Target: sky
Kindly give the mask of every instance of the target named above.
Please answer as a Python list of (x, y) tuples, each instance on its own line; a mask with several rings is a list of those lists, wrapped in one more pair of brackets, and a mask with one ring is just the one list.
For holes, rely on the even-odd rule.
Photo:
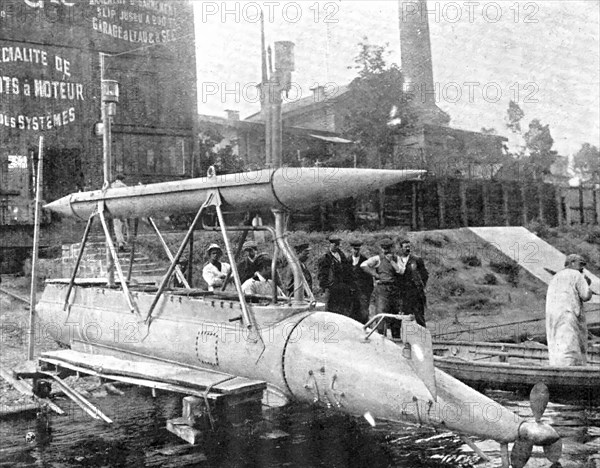
[[(428, 7), (435, 83), (438, 88), (438, 105), (451, 116), (451, 127), (477, 131), (483, 127), (496, 129), (498, 134), (509, 137), (511, 144), (519, 143), (506, 128), (505, 118), (509, 100), (517, 102), (524, 112), (523, 126), (536, 118), (549, 125), (556, 150), (563, 155), (574, 154), (584, 141), (600, 147), (600, 48), (599, 44), (600, 0), (568, 1), (428, 1)], [(295, 68), (289, 100), (311, 95), (310, 88), (316, 84), (327, 85), (326, 92), (334, 94), (337, 88), (350, 82), (356, 75), (353, 65), (360, 41), (366, 36), (369, 43), (389, 46), (388, 62), (401, 64), (399, 30), (399, 2), (394, 0), (376, 1), (327, 1), (217, 2), (193, 0), (195, 9), (199, 110), (201, 114), (225, 116), (225, 109), (240, 110), (242, 119), (260, 110), (254, 85), (260, 80), (260, 24), (258, 20), (258, 5), (265, 11), (265, 32), (267, 45), (277, 41), (295, 42)]]

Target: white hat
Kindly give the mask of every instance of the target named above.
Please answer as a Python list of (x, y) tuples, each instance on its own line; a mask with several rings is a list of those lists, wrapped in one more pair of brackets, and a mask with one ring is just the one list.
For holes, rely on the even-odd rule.
[(209, 253), (213, 250), (218, 250), (222, 252), (222, 249), (218, 244), (214, 243), (212, 244), (210, 244), (207, 249), (206, 252)]

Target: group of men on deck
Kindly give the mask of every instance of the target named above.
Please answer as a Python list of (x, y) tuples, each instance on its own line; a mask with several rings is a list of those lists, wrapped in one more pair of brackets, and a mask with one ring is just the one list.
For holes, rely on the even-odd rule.
[[(361, 253), (362, 242), (358, 240), (349, 241), (352, 251), (346, 255), (340, 248), (341, 238), (335, 235), (328, 237), (329, 249), (318, 261), (318, 283), (325, 296), (327, 310), (347, 316), (365, 324), (370, 316), (371, 295), (375, 291), (373, 313), (402, 314), (413, 315), (420, 325), (425, 326), (426, 287), (429, 276), (422, 259), (412, 254), (409, 239), (399, 241), (400, 252), (396, 253), (396, 244), (389, 238), (380, 242), (381, 253), (368, 258)], [(293, 268), (289, 265), (272, 279), (272, 258), (258, 252), (257, 244), (251, 241), (243, 245), (245, 256), (237, 265), (243, 292), (248, 294), (271, 295), (276, 283), (279, 295), (293, 296), (295, 286)], [(232, 274), (229, 263), (219, 262), (223, 252), (217, 244), (211, 244), (208, 249), (209, 261), (203, 269), (203, 277), (210, 290), (224, 286)], [(312, 276), (306, 264), (312, 249), (307, 242), (298, 242), (293, 246), (306, 283), (299, 286), (313, 290)]]

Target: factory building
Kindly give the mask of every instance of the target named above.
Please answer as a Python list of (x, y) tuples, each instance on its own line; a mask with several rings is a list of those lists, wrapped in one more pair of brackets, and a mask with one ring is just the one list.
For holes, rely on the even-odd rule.
[(125, 173), (129, 183), (169, 180), (192, 176), (195, 120), (197, 109), (193, 3), (185, 0), (3, 0), (0, 4), (0, 182), (4, 196), (31, 196), (31, 180), (16, 185), (12, 175), (19, 173), (19, 180), (33, 177), (32, 165), (37, 158), (40, 136), (44, 137), (44, 200), (51, 201), (75, 190), (101, 188), (103, 180), (103, 127), (101, 123), (101, 79), (116, 80), (119, 85), (119, 99), (112, 122), (112, 173)]

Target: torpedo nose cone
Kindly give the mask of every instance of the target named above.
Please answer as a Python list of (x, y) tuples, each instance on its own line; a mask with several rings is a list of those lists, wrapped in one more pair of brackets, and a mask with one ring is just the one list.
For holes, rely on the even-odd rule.
[(279, 201), (289, 209), (297, 210), (366, 193), (405, 181), (421, 179), (427, 172), (423, 170), (394, 170), (316, 167), (300, 167), (298, 168), (285, 168), (279, 169), (273, 173), (273, 189)]
[(45, 205), (43, 208), (53, 212), (64, 216), (68, 216), (73, 215), (70, 202), (70, 196), (66, 196), (62, 198)]

